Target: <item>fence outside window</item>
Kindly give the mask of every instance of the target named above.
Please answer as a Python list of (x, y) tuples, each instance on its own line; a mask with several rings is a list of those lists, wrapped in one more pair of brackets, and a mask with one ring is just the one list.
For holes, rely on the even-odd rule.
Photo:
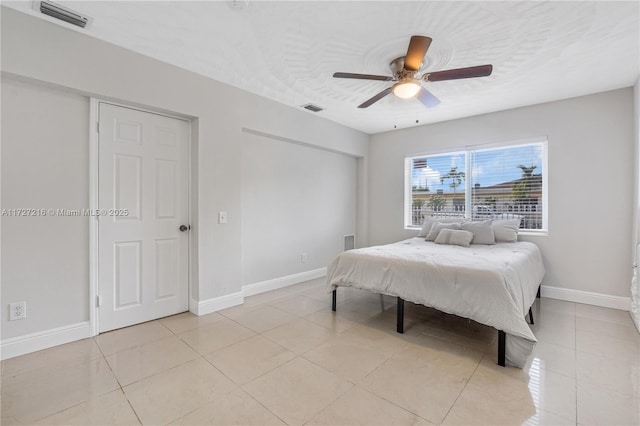
[[(498, 209), (487, 208), (487, 206), (482, 205), (474, 207), (474, 211), (470, 216), (472, 220), (490, 220), (513, 219), (520, 219), (520, 228), (536, 230), (543, 228), (542, 217), (542, 213), (538, 204), (520, 204)], [(421, 226), (426, 217), (459, 217), (462, 219), (466, 217), (466, 211), (463, 204), (462, 206), (457, 205), (453, 208), (423, 206), (423, 207), (414, 206), (412, 210), (412, 226)]]

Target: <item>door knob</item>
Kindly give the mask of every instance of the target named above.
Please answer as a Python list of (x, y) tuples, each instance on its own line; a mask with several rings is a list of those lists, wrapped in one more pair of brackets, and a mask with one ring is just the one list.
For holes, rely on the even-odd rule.
[(189, 230), (190, 230), (190, 225), (180, 225), (179, 229), (181, 232), (185, 232)]

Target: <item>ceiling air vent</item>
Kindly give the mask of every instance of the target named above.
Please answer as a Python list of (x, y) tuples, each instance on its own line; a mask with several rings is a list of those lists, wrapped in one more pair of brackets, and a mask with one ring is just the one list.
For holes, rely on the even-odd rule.
[(313, 112), (319, 112), (323, 110), (324, 109), (320, 107), (312, 104), (307, 104), (302, 106), (302, 108), (303, 108)]
[(89, 18), (78, 13), (72, 10), (52, 2), (46, 1), (39, 2), (40, 6), (40, 12), (51, 17), (62, 20), (71, 24), (84, 28), (87, 24), (89, 22)]
[(231, 9), (236, 10), (243, 10), (247, 8), (249, 3), (249, 0), (227, 0), (227, 4)]

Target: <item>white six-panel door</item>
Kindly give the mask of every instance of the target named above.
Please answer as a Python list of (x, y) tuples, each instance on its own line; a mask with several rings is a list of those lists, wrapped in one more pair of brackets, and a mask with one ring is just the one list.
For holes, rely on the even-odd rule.
[(180, 230), (181, 225), (188, 225), (188, 205), (189, 201), (188, 166), (189, 123), (185, 121), (101, 102), (98, 106), (99, 122), (98, 206), (101, 214), (98, 224), (98, 256), (99, 330), (102, 332), (170, 315), (188, 310), (188, 260), (189, 232)]

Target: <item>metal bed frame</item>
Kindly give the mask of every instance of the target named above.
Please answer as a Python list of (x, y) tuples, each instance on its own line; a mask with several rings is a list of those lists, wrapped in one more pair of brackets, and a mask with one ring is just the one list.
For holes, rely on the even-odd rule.
[[(506, 332), (498, 329), (498, 365), (504, 367), (505, 363)], [(404, 299), (397, 297), (397, 314), (396, 331), (402, 335), (404, 332)], [(332, 290), (332, 311), (337, 311), (337, 289)], [(534, 321), (533, 313), (531, 307), (530, 307), (528, 315), (529, 315), (530, 324), (533, 325)], [(540, 291), (540, 287), (539, 285), (536, 297), (538, 300), (541, 296)]]

